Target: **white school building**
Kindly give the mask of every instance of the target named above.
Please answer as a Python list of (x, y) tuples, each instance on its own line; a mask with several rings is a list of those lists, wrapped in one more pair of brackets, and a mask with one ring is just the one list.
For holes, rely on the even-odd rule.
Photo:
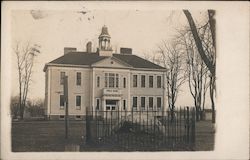
[(49, 119), (64, 119), (65, 109), (63, 95), (63, 78), (66, 74), (68, 77), (68, 99), (69, 115), (71, 119), (82, 119), (86, 114), (86, 109), (94, 111), (111, 111), (124, 110), (128, 111), (135, 110), (166, 110), (166, 103), (165, 70), (166, 69), (140, 57), (132, 53), (132, 49), (128, 48), (121, 48), (119, 53), (114, 53), (111, 47), (110, 40), (111, 38), (108, 32), (108, 28), (103, 25), (101, 33), (98, 38), (99, 40), (99, 46), (96, 52), (92, 52), (92, 48), (91, 42), (88, 42), (86, 46), (86, 51), (79, 51), (75, 48), (64, 47), (64, 54), (60, 57), (46, 64), (44, 68), (46, 85), (45, 90), (45, 96), (46, 114)]

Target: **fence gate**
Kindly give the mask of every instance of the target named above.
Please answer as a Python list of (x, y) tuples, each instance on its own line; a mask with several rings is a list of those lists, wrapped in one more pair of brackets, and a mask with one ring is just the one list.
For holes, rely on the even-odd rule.
[(124, 110), (120, 111), (119, 110), (113, 111), (87, 111), (86, 126), (86, 142), (94, 148), (105, 151), (152, 151), (185, 150), (193, 150), (195, 142), (195, 108), (184, 107), (174, 111), (158, 111), (160, 110), (128, 111)]

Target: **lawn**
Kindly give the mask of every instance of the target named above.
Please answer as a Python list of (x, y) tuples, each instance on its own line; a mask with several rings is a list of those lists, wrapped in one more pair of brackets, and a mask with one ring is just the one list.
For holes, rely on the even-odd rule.
[(66, 143), (67, 144), (79, 144), (82, 142), (82, 138), (84, 131), (85, 125), (83, 121), (73, 121), (69, 123), (69, 136), (68, 140), (65, 140), (65, 136), (64, 121), (35, 121), (31, 122), (16, 122), (12, 123), (12, 151), (16, 152), (31, 151), (29, 152), (35, 151), (33, 152), (46, 151), (64, 151)]
[[(12, 151), (17, 152), (39, 152), (46, 151), (44, 152), (52, 151), (50, 152), (61, 151), (65, 151), (65, 146), (71, 144), (78, 145), (82, 146), (81, 150), (85, 150), (86, 151), (91, 149), (87, 147), (89, 146), (84, 145), (85, 131), (85, 121), (69, 121), (69, 137), (66, 141), (65, 138), (64, 121), (26, 121), (28, 122), (22, 121), (24, 122), (12, 122)], [(196, 124), (196, 141), (195, 150), (200, 151), (207, 151), (213, 149), (214, 141), (214, 136), (213, 127), (211, 121), (202, 121), (197, 123)]]

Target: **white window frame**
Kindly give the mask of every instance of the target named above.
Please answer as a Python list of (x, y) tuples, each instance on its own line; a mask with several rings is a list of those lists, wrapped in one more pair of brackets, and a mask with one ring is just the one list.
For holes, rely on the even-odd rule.
[(97, 76), (96, 79), (96, 85), (98, 89), (100, 86), (100, 76)]
[(125, 76), (123, 79), (123, 88), (126, 88), (127, 86), (127, 81)]
[[(137, 88), (138, 86), (138, 74), (133, 74), (132, 77), (132, 84), (133, 88)], [(134, 85), (134, 76), (136, 76), (136, 85)]]
[[(146, 97), (145, 96), (141, 96), (140, 99), (140, 105), (141, 109), (146, 110)], [(144, 98), (144, 107), (142, 107), (142, 98)]]
[(59, 81), (60, 85), (63, 85), (64, 83), (64, 77), (62, 77), (62, 73), (64, 73), (64, 76), (66, 76), (66, 72), (64, 71), (60, 71), (59, 74)]
[[(156, 108), (158, 109), (162, 109), (163, 108), (162, 104), (163, 106), (162, 100), (164, 99), (160, 96), (159, 96), (157, 97), (156, 98)], [(158, 106), (158, 98), (162, 99), (161, 100), (161, 103), (159, 108)]]
[[(162, 88), (162, 76), (159, 76), (159, 74), (156, 78), (156, 82), (157, 88)], [(160, 86), (158, 86), (158, 77), (160, 77)]]
[(122, 106), (123, 110), (126, 110), (127, 108), (127, 101), (128, 100), (124, 99), (123, 100)]
[[(153, 109), (154, 107), (154, 97), (153, 96), (149, 96), (148, 99), (148, 109)], [(152, 102), (152, 108), (150, 105), (150, 99), (151, 97), (153, 101)]]
[[(82, 73), (81, 72), (76, 72), (76, 84), (77, 86), (81, 86), (82, 82), (81, 83), (82, 79)], [(80, 83), (78, 85), (78, 76), (77, 78), (78, 73), (80, 73), (80, 82), (79, 80)]]
[(65, 115), (59, 115), (59, 120), (64, 120), (65, 119)]
[[(96, 101), (96, 106), (94, 107), (97, 109), (95, 110), (100, 110), (101, 104), (101, 99), (100, 98), (96, 98), (95, 103)], [(99, 104), (98, 109), (97, 108), (97, 101), (99, 101)]]
[(75, 115), (75, 120), (81, 120), (82, 118), (82, 116), (80, 115)]
[[(133, 96), (132, 99), (132, 109), (138, 110), (137, 109), (138, 109), (138, 96)], [(134, 98), (136, 98), (136, 107), (134, 107)], [(136, 109), (135, 109), (135, 108), (136, 108)]]
[[(146, 75), (140, 75), (140, 87), (142, 88), (146, 88)], [(144, 86), (142, 86), (142, 76), (144, 76)]]
[[(149, 75), (148, 78), (149, 82), (148, 80), (148, 84), (149, 88), (154, 88), (154, 77), (153, 75)], [(150, 77), (153, 77), (152, 80), (152, 86), (150, 86)]]
[[(82, 102), (82, 96), (81, 95), (77, 95), (75, 97), (75, 106), (76, 110), (81, 110)], [(77, 97), (79, 96), (80, 98), (80, 105), (78, 107), (77, 102)]]
[(61, 104), (61, 95), (63, 99), (64, 102), (64, 95), (60, 94), (59, 97), (59, 105), (61, 110), (64, 110), (65, 105), (65, 103), (63, 103), (64, 105), (62, 107)]
[[(120, 75), (118, 73), (110, 72), (105, 72), (104, 74), (105, 80), (104, 78), (105, 88), (119, 88), (119, 83)], [(110, 74), (114, 74), (114, 86), (111, 87), (109, 82), (110, 76)]]

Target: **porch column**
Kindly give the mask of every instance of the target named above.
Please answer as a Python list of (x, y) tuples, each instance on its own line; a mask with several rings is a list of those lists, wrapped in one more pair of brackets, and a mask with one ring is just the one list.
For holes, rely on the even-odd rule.
[(105, 108), (106, 104), (106, 100), (103, 96), (102, 101), (102, 105), (101, 103), (103, 111), (106, 111), (106, 106)]
[(121, 101), (123, 100), (119, 100), (118, 105), (118, 110), (121, 111), (122, 110), (121, 105), (122, 107), (122, 102)]

